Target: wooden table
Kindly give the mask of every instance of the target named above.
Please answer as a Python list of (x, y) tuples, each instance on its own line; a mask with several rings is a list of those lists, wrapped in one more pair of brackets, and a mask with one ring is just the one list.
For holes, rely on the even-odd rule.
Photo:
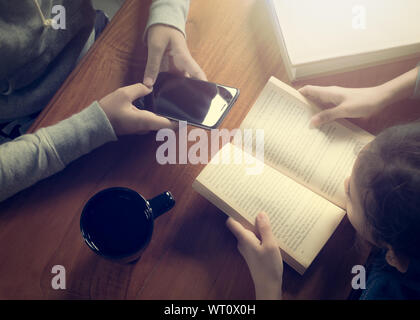
[[(236, 248), (236, 241), (224, 224), (226, 216), (220, 211), (192, 190), (191, 184), (204, 165), (158, 165), (155, 159), (156, 147), (155, 134), (132, 136), (106, 145), (74, 162), (57, 175), (43, 181), (0, 204), (0, 298), (77, 299), (254, 299), (253, 285), (246, 265)], [(222, 124), (223, 128), (233, 129), (238, 127), (271, 75), (288, 82), (267, 11), (262, 0), (193, 0), (191, 5), (187, 26), (187, 39), (191, 53), (206, 73), (209, 80), (240, 88), (241, 94), (234, 108)], [(99, 40), (67, 80), (33, 125), (32, 131), (55, 123), (81, 110), (92, 102), (121, 86), (141, 81), (147, 56), (142, 37), (151, 1), (127, 0)], [(79, 227), (80, 213), (86, 201), (98, 191), (111, 186), (124, 186), (132, 188), (149, 198), (169, 189), (178, 201), (173, 210), (156, 221), (152, 242), (138, 263), (133, 265), (121, 265), (99, 258), (83, 243)], [(350, 292), (351, 266), (365, 262), (369, 250), (366, 246), (357, 247), (353, 246), (354, 230), (345, 219), (303, 278), (286, 265), (284, 275), (284, 297), (292, 299), (344, 299)], [(413, 59), (383, 67), (376, 67), (340, 75), (319, 78), (305, 83), (359, 87), (379, 84), (414, 67), (417, 62)], [(409, 101), (391, 107), (379, 118), (355, 122), (374, 134), (393, 124), (420, 117), (420, 108), (415, 109), (415, 102)], [(53, 290), (51, 267), (62, 264), (66, 269), (66, 290)]]

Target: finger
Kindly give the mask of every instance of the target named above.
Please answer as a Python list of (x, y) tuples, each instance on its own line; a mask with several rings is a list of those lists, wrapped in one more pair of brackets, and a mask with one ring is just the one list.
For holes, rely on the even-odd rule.
[(176, 129), (176, 122), (170, 120), (166, 118), (155, 114), (155, 113), (145, 110), (133, 109), (134, 115), (138, 120), (138, 127), (140, 132), (144, 130), (149, 131), (154, 131), (166, 128), (169, 129)]
[(340, 106), (337, 107), (325, 110), (322, 111), (312, 117), (310, 121), (310, 127), (312, 127), (316, 128), (340, 118), (344, 118), (345, 117), (345, 113), (342, 107)]
[(170, 119), (171, 124), (171, 128), (176, 129), (180, 128), (179, 127), (179, 121), (171, 120)]
[(256, 227), (258, 232), (261, 237), (261, 240), (263, 245), (267, 245), (276, 246), (277, 242), (273, 234), (267, 214), (263, 212), (262, 212), (257, 216), (256, 223)]
[(228, 228), (234, 235), (238, 241), (238, 243), (246, 244), (250, 244), (255, 246), (260, 244), (260, 242), (253, 232), (252, 232), (248, 230), (244, 227), (237, 221), (231, 217), (229, 217), (226, 222), (226, 224)]
[(120, 88), (121, 91), (125, 93), (130, 100), (131, 101), (133, 101), (150, 93), (152, 90), (149, 88), (140, 83), (137, 83), (132, 85)]
[(143, 82), (146, 86), (151, 87), (153, 86), (156, 80), (158, 73), (159, 73), (162, 60), (165, 51), (165, 47), (157, 45), (150, 45), (148, 49), (148, 57), (146, 66), (145, 71), (144, 78)]
[(171, 61), (172, 57), (171, 57), (166, 54), (164, 54), (162, 59), (161, 61), (160, 68), (159, 72), (163, 72), (163, 71), (167, 72), (171, 72), (173, 71), (171, 67)]
[(139, 135), (145, 135), (150, 133), (150, 131), (144, 130), (140, 131), (137, 131), (136, 134)]
[(196, 61), (195, 61), (191, 56), (187, 58), (186, 57), (184, 66), (185, 70), (185, 73), (192, 77), (200, 80), (207, 81), (207, 78), (204, 72), (200, 67)]
[(307, 85), (297, 90), (303, 95), (309, 99), (321, 104), (327, 105), (328, 104), (334, 104), (336, 105), (341, 102), (340, 100), (341, 96), (340, 96), (336, 87), (327, 87)]

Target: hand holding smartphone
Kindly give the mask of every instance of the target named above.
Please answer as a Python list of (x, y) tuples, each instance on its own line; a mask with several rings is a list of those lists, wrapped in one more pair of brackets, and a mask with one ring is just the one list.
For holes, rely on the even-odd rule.
[(135, 101), (134, 104), (138, 108), (150, 111), (173, 120), (181, 121), (185, 121), (189, 124), (207, 129), (212, 129), (217, 128), (230, 110), (237, 99), (239, 95), (239, 89), (226, 86), (210, 82), (184, 77), (166, 72), (161, 72), (158, 76), (153, 88), (153, 92), (142, 98)]

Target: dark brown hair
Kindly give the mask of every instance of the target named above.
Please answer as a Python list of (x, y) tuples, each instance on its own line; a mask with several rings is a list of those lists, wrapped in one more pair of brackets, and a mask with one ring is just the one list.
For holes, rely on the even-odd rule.
[(368, 149), (360, 154), (359, 163), (355, 178), (361, 192), (362, 205), (369, 229), (377, 245), (381, 246), (390, 245), (397, 255), (402, 255), (408, 258), (420, 258), (420, 121), (409, 124), (396, 126), (385, 130), (371, 143)]

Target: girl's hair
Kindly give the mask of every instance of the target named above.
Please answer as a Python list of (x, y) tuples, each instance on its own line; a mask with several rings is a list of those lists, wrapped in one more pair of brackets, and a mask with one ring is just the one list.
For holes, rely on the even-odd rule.
[(411, 124), (396, 126), (388, 129), (379, 134), (366, 151), (361, 152), (355, 178), (360, 189), (363, 193), (361, 198), (365, 216), (374, 241), (380, 246), (390, 245), (397, 255), (402, 255), (408, 258), (420, 258), (420, 121)]

